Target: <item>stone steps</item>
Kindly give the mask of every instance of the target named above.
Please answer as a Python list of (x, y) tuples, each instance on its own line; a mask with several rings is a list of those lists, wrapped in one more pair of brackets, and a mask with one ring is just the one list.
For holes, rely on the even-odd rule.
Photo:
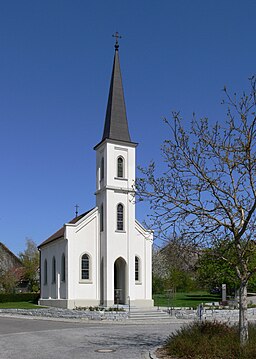
[(157, 308), (148, 309), (148, 310), (137, 308), (131, 308), (129, 315), (129, 318), (135, 320), (146, 320), (151, 319), (156, 320), (168, 320), (170, 317), (168, 313), (164, 311), (156, 309)]
[(141, 308), (133, 306), (130, 306), (130, 311), (128, 305), (118, 305), (118, 307), (124, 309), (129, 315), (128, 317), (133, 320), (146, 320), (150, 319), (154, 320), (163, 319), (168, 320), (170, 317), (166, 310), (160, 309), (157, 307), (145, 308)]

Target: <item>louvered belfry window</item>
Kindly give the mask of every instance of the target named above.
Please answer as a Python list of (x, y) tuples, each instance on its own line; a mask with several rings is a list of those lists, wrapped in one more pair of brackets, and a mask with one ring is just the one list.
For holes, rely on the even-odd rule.
[(124, 176), (124, 159), (122, 157), (118, 157), (117, 162), (117, 177), (119, 178), (123, 178)]

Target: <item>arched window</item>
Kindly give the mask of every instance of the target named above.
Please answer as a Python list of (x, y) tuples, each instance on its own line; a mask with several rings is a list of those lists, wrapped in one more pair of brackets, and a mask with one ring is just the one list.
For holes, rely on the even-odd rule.
[(104, 178), (104, 157), (101, 158), (100, 174), (100, 180), (103, 180)]
[(65, 269), (65, 255), (63, 252), (61, 260), (61, 281), (64, 282), (65, 282), (65, 274), (66, 276)]
[(89, 280), (90, 278), (90, 258), (88, 254), (83, 254), (81, 258), (81, 279), (84, 280)]
[(122, 203), (118, 204), (117, 209), (117, 230), (121, 230), (120, 231), (124, 230), (124, 208), (122, 204), (120, 204)]
[(135, 281), (139, 281), (140, 279), (140, 261), (138, 257), (136, 255), (135, 258)]
[(117, 177), (119, 178), (123, 178), (124, 176), (124, 161), (123, 156), (122, 158), (121, 156), (117, 158)]
[(102, 232), (104, 229), (104, 210), (103, 205), (102, 203), (100, 210), (100, 231)]
[(47, 274), (47, 261), (45, 258), (44, 265), (44, 285), (47, 285), (47, 279), (48, 281)]
[(54, 256), (52, 259), (52, 283), (55, 284), (56, 282), (56, 261)]

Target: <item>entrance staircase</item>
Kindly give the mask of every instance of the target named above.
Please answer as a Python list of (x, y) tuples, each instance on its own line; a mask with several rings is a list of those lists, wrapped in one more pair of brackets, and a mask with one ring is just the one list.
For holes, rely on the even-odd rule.
[(129, 318), (130, 320), (143, 321), (147, 320), (156, 321), (163, 320), (168, 321), (170, 320), (170, 316), (167, 312), (157, 308), (158, 307), (148, 308), (143, 308), (133, 307), (133, 305), (130, 309), (130, 313), (128, 306), (124, 305), (125, 306), (121, 306), (128, 312), (129, 312)]

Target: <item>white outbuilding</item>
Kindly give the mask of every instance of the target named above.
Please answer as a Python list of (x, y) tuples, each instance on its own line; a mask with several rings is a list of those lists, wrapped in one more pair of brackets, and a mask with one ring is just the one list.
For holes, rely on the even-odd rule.
[(39, 246), (40, 254), (41, 288), (40, 304), (64, 308), (70, 308), (102, 305), (108, 307), (116, 303), (133, 305), (139, 307), (149, 307), (153, 306), (152, 293), (152, 251), (153, 233), (145, 229), (135, 218), (134, 184), (135, 180), (135, 154), (137, 144), (131, 141), (128, 126), (119, 61), (118, 42), (116, 42), (114, 60), (107, 107), (104, 130), (102, 140), (95, 146), (96, 156), (96, 207), (74, 218), (46, 240)]

